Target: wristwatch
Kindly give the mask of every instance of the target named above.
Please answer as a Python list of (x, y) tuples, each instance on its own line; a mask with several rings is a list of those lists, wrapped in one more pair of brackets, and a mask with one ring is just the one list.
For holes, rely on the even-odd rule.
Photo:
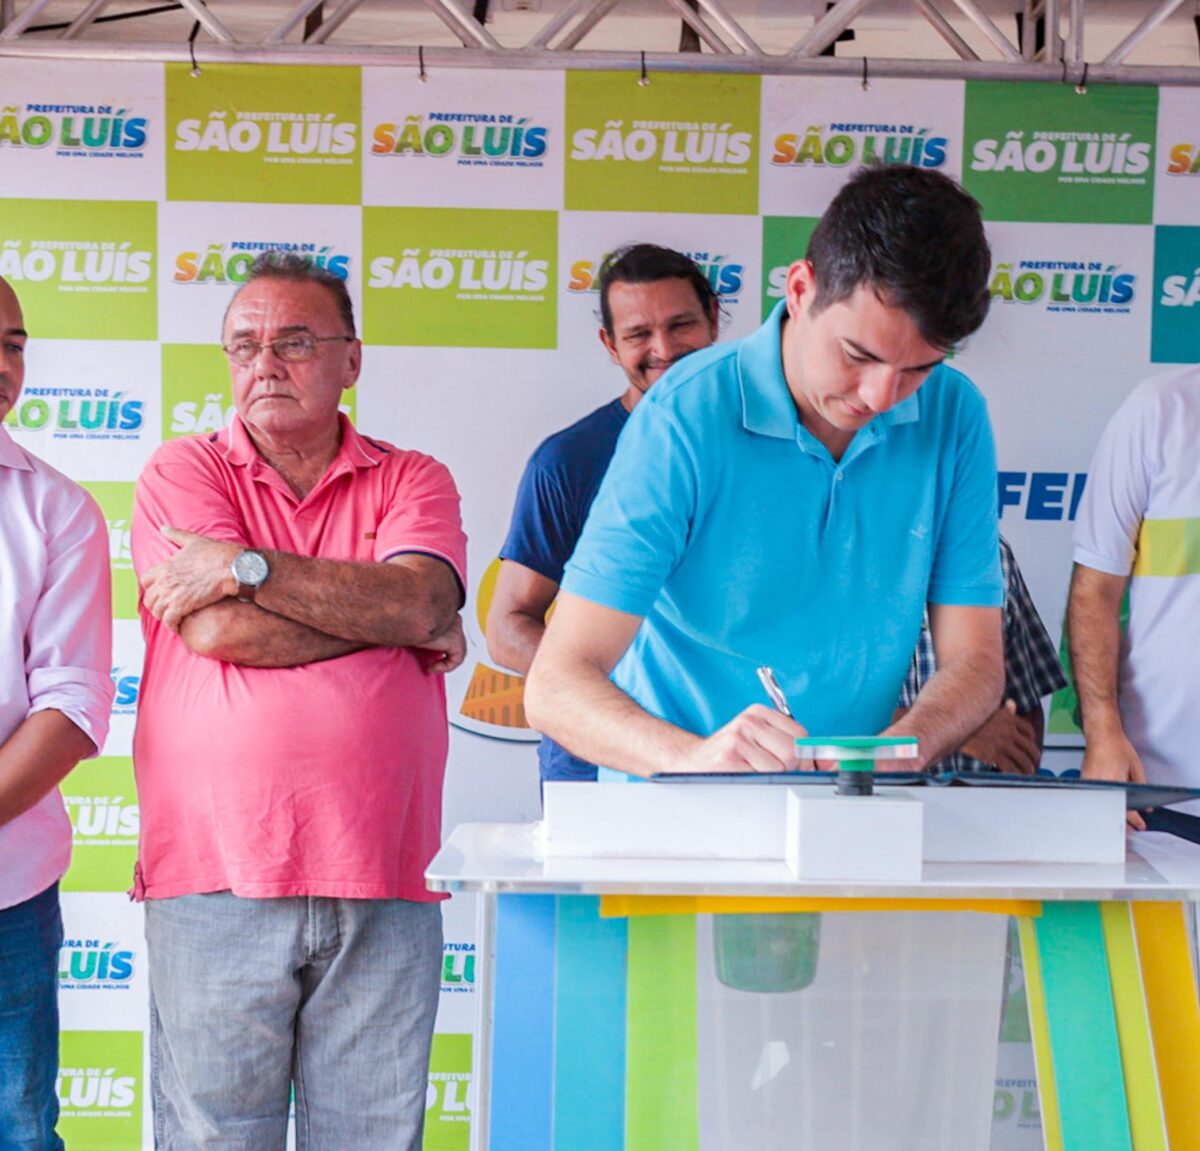
[(261, 550), (247, 549), (239, 553), (231, 564), (231, 571), (238, 585), (236, 598), (242, 603), (253, 603), (258, 590), (268, 577), (270, 570), (267, 558)]

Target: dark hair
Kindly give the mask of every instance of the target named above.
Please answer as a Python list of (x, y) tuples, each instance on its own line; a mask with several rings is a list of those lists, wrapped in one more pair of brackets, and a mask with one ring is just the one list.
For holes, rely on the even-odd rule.
[(332, 295), (347, 335), (356, 335), (352, 302), (345, 281), (326, 269), (315, 264), (311, 258), (300, 254), (275, 250), (266, 250), (257, 255), (247, 274), (247, 278), (235, 293), (226, 310), (226, 316), (243, 288), (257, 280), (278, 280), (296, 283), (316, 283), (327, 289)]
[(860, 170), (841, 188), (811, 235), (806, 258), (812, 263), (816, 287), (813, 307), (817, 312), (850, 296), (861, 285), (868, 284), (887, 305), (902, 308), (913, 320), (923, 338), (934, 347), (949, 349), (979, 328), (987, 313), (990, 301), (988, 280), (991, 256), (978, 203), (953, 180), (937, 172), (904, 165), (870, 165)]
[(675, 250), (649, 243), (638, 243), (620, 248), (608, 254), (602, 262), (598, 276), (602, 325), (609, 335), (613, 336), (613, 323), (608, 292), (613, 283), (646, 283), (675, 278), (685, 279), (691, 284), (706, 316), (715, 319), (719, 306), (717, 296), (707, 278), (694, 261)]

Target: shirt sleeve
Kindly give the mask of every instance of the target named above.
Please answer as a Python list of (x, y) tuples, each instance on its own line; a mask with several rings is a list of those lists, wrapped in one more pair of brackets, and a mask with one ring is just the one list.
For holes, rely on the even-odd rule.
[(28, 625), (26, 669), (30, 700), (29, 714), (53, 708), (63, 713), (101, 749), (107, 737), (114, 688), (111, 675), (111, 577), (105, 520), (91, 496), (76, 489), (67, 498), (49, 533), (45, 583)]
[(675, 419), (649, 397), (637, 406), (623, 431), (576, 548), (566, 567), (562, 586), (566, 591), (607, 607), (638, 616), (646, 616), (684, 552), (699, 501), (701, 471), (693, 445)]
[(464, 598), (466, 586), (466, 537), (462, 528), (459, 494), (449, 470), (437, 460), (414, 451), (404, 455), (386, 510), (376, 532), (375, 559), (384, 561), (406, 553), (419, 553), (433, 556), (446, 562), (454, 572)]
[(998, 607), (1004, 603), (1004, 587), (1000, 571), (996, 457), (992, 432), (983, 398), (965, 378), (957, 416), (949, 427), (954, 438), (953, 465), (945, 478), (949, 485), (927, 600), (940, 605)]
[(924, 616), (917, 644), (896, 706), (907, 709), (913, 706), (919, 693), (936, 671), (936, 659), (926, 611)]
[(1009, 545), (1002, 539), (1001, 544), (1006, 583), (1004, 648), (1006, 681), (1005, 697), (1015, 700), (1018, 713), (1027, 714), (1040, 706), (1041, 699), (1066, 685), (1066, 680), (1055, 648), (1038, 613)]
[(131, 548), (133, 564), (140, 583), (146, 569), (167, 559), (179, 549), (161, 533), (162, 526), (170, 526), (219, 540), (251, 546), (246, 528), (215, 465), (199, 443), (193, 440), (179, 440), (162, 445), (149, 460), (137, 482), (131, 526)]
[(1132, 570), (1138, 537), (1149, 499), (1154, 435), (1153, 408), (1145, 402), (1150, 393), (1147, 389), (1138, 389), (1126, 399), (1105, 428), (1095, 450), (1078, 510), (1074, 532), (1074, 562), (1110, 575), (1127, 576)]
[(500, 557), (520, 564), (557, 583), (561, 583), (565, 566), (575, 548), (582, 525), (575, 523), (561, 471), (547, 464), (540, 449), (528, 462), (518, 487), (509, 531), (500, 552)]

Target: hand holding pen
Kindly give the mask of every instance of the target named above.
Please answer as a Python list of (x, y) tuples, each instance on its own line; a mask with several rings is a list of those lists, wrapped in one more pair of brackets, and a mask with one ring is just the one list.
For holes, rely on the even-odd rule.
[[(794, 716), (783, 692), (779, 685), (772, 668), (768, 666), (759, 666), (757, 670), (757, 675), (767, 695), (775, 709), (782, 715), (794, 720)], [(793, 754), (793, 762), (786, 770), (813, 770), (816, 765), (812, 760), (798, 757)], [(804, 729), (800, 728), (801, 735), (808, 734)]]

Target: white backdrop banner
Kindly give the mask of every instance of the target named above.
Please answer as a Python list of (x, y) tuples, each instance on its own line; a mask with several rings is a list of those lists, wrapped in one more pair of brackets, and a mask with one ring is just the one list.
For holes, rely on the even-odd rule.
[[(469, 659), (449, 680), (452, 733), (444, 819), (534, 819), (539, 811), (534, 735), (524, 724), (520, 679), (490, 665), (482, 632), (517, 479), (537, 442), (621, 391), (624, 382), (597, 341), (596, 271), (608, 251), (647, 239), (687, 252), (704, 268), (723, 304), (722, 339), (748, 334), (779, 297), (783, 276), (837, 187), (864, 161), (909, 162), (957, 176), (982, 203), (994, 252), (992, 316), (956, 361), (986, 393), (999, 444), (1001, 520), (1052, 635), (1059, 636), (1069, 575), (1071, 525), (1097, 435), (1126, 392), (1148, 374), (1200, 359), (1200, 92), (1121, 89), (873, 78), (869, 92), (850, 79), (664, 74), (642, 88), (633, 74), (433, 70), (426, 85), (392, 69), (207, 66), (197, 79), (181, 66), (8, 61), (0, 81), (0, 270), (20, 294), (31, 339), (25, 395), (6, 421), (14, 437), (93, 490), (109, 523), (114, 577), (114, 725), (102, 758), (79, 767), (63, 788), (76, 834), (75, 861), (63, 887), (68, 945), (63, 954), (63, 1131), (72, 1147), (149, 1148), (145, 971), (140, 910), (127, 902), (139, 820), (129, 757), (143, 657), (127, 538), (134, 480), (162, 439), (220, 428), (230, 413), (229, 375), (218, 345), (222, 313), (257, 252), (298, 251), (346, 279), (366, 343), (363, 377), (345, 405), (366, 434), (439, 456), (458, 480), (470, 542)], [(427, 1147), (467, 1147), (475, 968), (474, 911), (469, 899), (448, 903), (442, 1006), (429, 1090)], [(1012, 1147), (1030, 1124), (1028, 1094), (998, 1097)], [(1079, 748), (1068, 690), (1050, 714), (1050, 740)]]

